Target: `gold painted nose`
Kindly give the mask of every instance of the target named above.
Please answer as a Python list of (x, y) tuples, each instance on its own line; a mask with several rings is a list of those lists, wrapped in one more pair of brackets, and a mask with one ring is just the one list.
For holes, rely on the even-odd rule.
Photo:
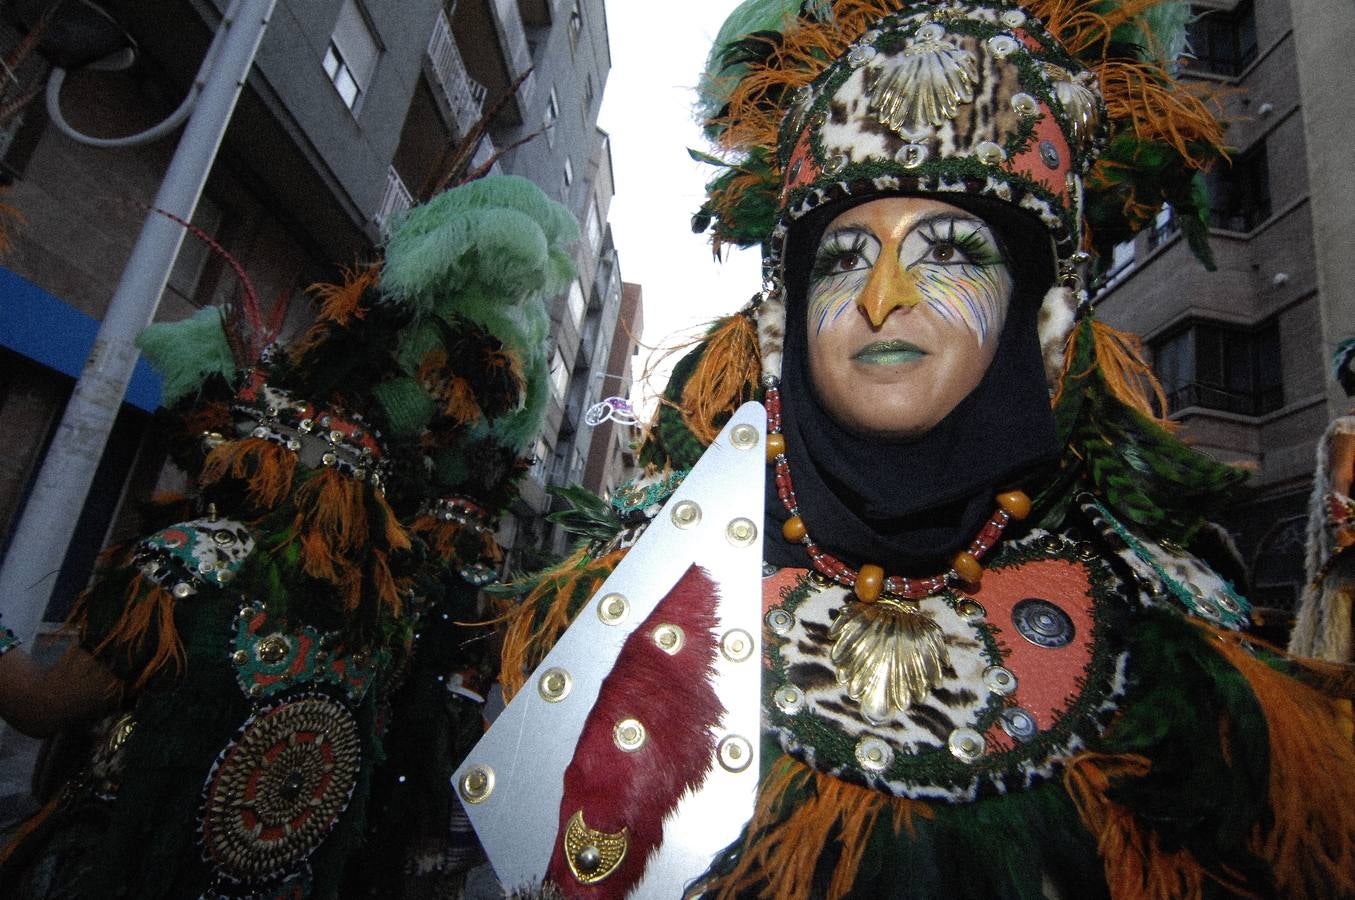
[(857, 300), (858, 307), (863, 311), (874, 328), (879, 329), (894, 309), (910, 310), (921, 302), (920, 294), (893, 253), (886, 248), (873, 268)]

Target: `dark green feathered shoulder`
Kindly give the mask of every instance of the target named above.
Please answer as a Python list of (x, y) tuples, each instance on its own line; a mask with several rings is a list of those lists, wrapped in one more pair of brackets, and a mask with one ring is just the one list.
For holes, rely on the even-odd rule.
[(1061, 519), (1066, 501), (1077, 489), (1089, 490), (1102, 499), (1116, 516), (1149, 534), (1187, 545), (1200, 527), (1226, 504), (1235, 489), (1248, 477), (1245, 471), (1221, 463), (1193, 448), (1114, 395), (1104, 377), (1096, 349), (1091, 317), (1085, 317), (1077, 326), (1060, 395), (1054, 409), (1058, 437), (1066, 448), (1055, 480), (1042, 491), (1036, 503), (1044, 521)]

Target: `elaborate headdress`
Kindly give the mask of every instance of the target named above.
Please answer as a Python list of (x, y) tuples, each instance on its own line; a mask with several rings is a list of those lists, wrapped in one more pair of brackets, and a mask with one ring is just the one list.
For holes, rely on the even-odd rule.
[[(1092, 255), (1133, 234), (1169, 203), (1193, 250), (1209, 265), (1200, 168), (1222, 154), (1220, 125), (1201, 96), (1173, 78), (1184, 43), (1185, 4), (1144, 1), (1039, 0), (1018, 5), (1000, 0), (838, 0), (834, 2), (747, 0), (730, 16), (716, 41), (701, 87), (700, 114), (722, 157), (698, 156), (727, 169), (708, 184), (709, 198), (693, 220), (696, 230), (711, 229), (714, 245), (763, 246), (764, 290), (739, 314), (719, 322), (702, 348), (679, 366), (651, 433), (646, 462), (686, 465), (730, 411), (780, 375), (789, 243), (799, 221), (829, 205), (882, 195), (941, 194), (963, 203), (977, 197), (1018, 217), (1024, 246), (1049, 285), (1039, 316), (1040, 342), (1062, 442), (1068, 446), (1062, 482), (1086, 474), (1126, 517), (1183, 536), (1196, 524), (1198, 511), (1180, 502), (1183, 483), (1192, 503), (1240, 476), (1188, 452), (1165, 432), (1165, 401), (1134, 339), (1093, 321), (1083, 284)], [(1106, 448), (1128, 443), (1143, 452), (1112, 457)]]

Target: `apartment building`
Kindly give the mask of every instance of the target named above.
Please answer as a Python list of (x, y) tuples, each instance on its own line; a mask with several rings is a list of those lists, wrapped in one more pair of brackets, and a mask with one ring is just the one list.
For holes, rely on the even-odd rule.
[(1208, 273), (1191, 255), (1168, 210), (1132, 240), (1117, 247), (1096, 303), (1099, 318), (1143, 336), (1167, 396), (1171, 417), (1182, 424), (1185, 437), (1217, 458), (1249, 469), (1252, 477), (1225, 521), (1249, 570), (1249, 593), (1257, 604), (1291, 610), (1303, 580), (1303, 545), (1315, 444), (1330, 418), (1348, 408), (1328, 369), (1331, 352), (1341, 339), (1355, 334), (1355, 251), (1351, 171), (1345, 160), (1355, 136), (1355, 117), (1348, 115), (1355, 79), (1341, 57), (1355, 41), (1355, 8), (1316, 0), (1211, 0), (1194, 4), (1187, 77), (1217, 90), (1227, 111), (1232, 162), (1209, 173), (1210, 233), (1218, 271)]

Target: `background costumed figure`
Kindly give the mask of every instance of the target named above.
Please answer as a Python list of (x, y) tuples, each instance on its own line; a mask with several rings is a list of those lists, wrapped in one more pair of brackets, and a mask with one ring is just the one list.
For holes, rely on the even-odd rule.
[[(1342, 663), (1355, 662), (1355, 644), (1352, 640), (1355, 610), (1355, 571), (1349, 549), (1355, 542), (1355, 502), (1350, 498), (1352, 480), (1355, 476), (1355, 416), (1349, 413), (1332, 420), (1318, 443), (1312, 493), (1310, 500), (1305, 562), (1306, 580), (1288, 650), (1293, 653)], [(1351, 368), (1355, 355), (1355, 339), (1348, 339), (1339, 346), (1333, 360), (1334, 375), (1348, 396), (1355, 395), (1355, 372)]]
[[(723, 167), (693, 223), (721, 242), (763, 246), (764, 290), (743, 310), (723, 320), (676, 366), (643, 452), (652, 472), (601, 507), (582, 501), (575, 517), (590, 539), (570, 561), (531, 580), (505, 631), (502, 682), (515, 699), (459, 771), (459, 788), (496, 868), (572, 897), (707, 896), (1087, 897), (1342, 896), (1355, 892), (1355, 750), (1348, 735), (1351, 670), (1296, 660), (1247, 638), (1248, 604), (1191, 548), (1206, 519), (1243, 475), (1187, 448), (1153, 410), (1166, 406), (1134, 339), (1095, 321), (1083, 284), (1088, 256), (1134, 233), (1167, 202), (1207, 265), (1201, 169), (1221, 153), (1221, 131), (1208, 105), (1172, 78), (1189, 9), (1179, 3), (959, 0), (944, 2), (748, 0), (730, 14), (703, 77), (701, 110)], [(765, 565), (761, 596), (761, 751), (735, 740), (725, 664), (750, 657), (729, 616), (758, 603), (735, 579), (710, 578), (701, 550), (681, 578), (643, 574), (664, 556), (685, 559), (709, 517), (734, 545), (756, 533)], [(765, 404), (767, 472), (759, 522), (714, 516), (708, 482), (763, 440), (745, 402)], [(682, 854), (720, 814), (702, 803), (706, 787), (746, 764), (750, 750), (761, 763), (755, 803), (730, 792), (721, 812), (747, 825), (715, 858)], [(581, 724), (572, 757), (532, 733), (574, 705)], [(535, 788), (559, 807), (517, 819), (516, 846), (495, 818)], [(599, 635), (598, 619), (622, 631), (600, 677), (575, 635)], [(647, 701), (682, 681), (682, 699), (655, 710)]]
[[(578, 232), (569, 214), (523, 178), (493, 178), (458, 187), (407, 213), (393, 230), (383, 262), (351, 271), (343, 284), (318, 286), (319, 315), (298, 339), (279, 346), (250, 298), (227, 314), (213, 307), (184, 322), (148, 327), (139, 343), (162, 374), (174, 458), (191, 477), (195, 494), (165, 510), (165, 528), (105, 554), (99, 575), (73, 613), (80, 648), (115, 676), (119, 694), (90, 734), (90, 747), (49, 803), (5, 848), (0, 895), (20, 897), (329, 897), (353, 895), (351, 860), (369, 843), (379, 846), (393, 811), (390, 764), (419, 758), (405, 780), (442, 785), (446, 756), (423, 757), (402, 716), (440, 717), (433, 728), (444, 749), (480, 730), (478, 711), (460, 717), (445, 688), (431, 701), (427, 681), (481, 665), (465, 634), (428, 622), (475, 606), (474, 593), (502, 560), (491, 531), (541, 419), (538, 379), (544, 358), (543, 295), (570, 274), (566, 245)], [(408, 862), (403, 853), (368, 860), (361, 885), (398, 897)], [(408, 834), (447, 836), (450, 803), (443, 789), (436, 823), (425, 817), (402, 823)], [(480, 255), (498, 260), (498, 281), (484, 277)], [(436, 876), (452, 873), (474, 856), (437, 866)]]

